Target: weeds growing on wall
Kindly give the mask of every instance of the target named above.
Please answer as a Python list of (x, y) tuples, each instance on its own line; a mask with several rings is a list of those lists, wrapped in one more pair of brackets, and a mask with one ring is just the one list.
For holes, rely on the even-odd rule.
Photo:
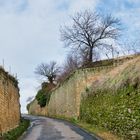
[(93, 82), (93, 85), (88, 89), (90, 90), (85, 89), (85, 93), (83, 93), (80, 110), (80, 118), (81, 120), (98, 127), (101, 127), (114, 133), (124, 138), (124, 140), (140, 140), (140, 58), (139, 58), (126, 63), (120, 67), (115, 68), (109, 72), (104, 75), (101, 75), (97, 80)]
[(3, 135), (2, 140), (16, 140), (22, 135), (24, 131), (26, 131), (30, 124), (30, 122), (31, 121), (22, 119), (21, 122), (18, 127), (8, 132)]
[(47, 106), (46, 105), (46, 101), (47, 99), (45, 94), (43, 90), (39, 90), (36, 96), (36, 100), (37, 98), (38, 103), (40, 106), (41, 107)]
[(50, 92), (46, 93), (46, 91), (42, 89), (40, 90), (39, 90), (36, 96), (36, 98), (38, 102), (38, 103), (40, 106), (41, 107), (46, 107), (44, 106), (48, 105), (50, 99), (51, 93)]
[(140, 88), (137, 88), (133, 86), (130, 86), (126, 87), (122, 88), (124, 89), (119, 89), (116, 91), (108, 90), (100, 91), (90, 94), (84, 99), (82, 100), (81, 107), (80, 119), (88, 123), (98, 126), (102, 127), (112, 132), (121, 136), (125, 139), (135, 140), (139, 140), (140, 138)]

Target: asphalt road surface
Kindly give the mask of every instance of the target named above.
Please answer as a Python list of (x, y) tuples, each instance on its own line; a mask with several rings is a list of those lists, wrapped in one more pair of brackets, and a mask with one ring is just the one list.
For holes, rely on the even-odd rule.
[(19, 139), (22, 140), (98, 140), (100, 139), (88, 133), (82, 129), (66, 121), (58, 120), (59, 119), (54, 119), (43, 117), (34, 116), (28, 115), (24, 115), (22, 116), (26, 119), (29, 119), (31, 121), (31, 125), (27, 132), (23, 134), (23, 136)]

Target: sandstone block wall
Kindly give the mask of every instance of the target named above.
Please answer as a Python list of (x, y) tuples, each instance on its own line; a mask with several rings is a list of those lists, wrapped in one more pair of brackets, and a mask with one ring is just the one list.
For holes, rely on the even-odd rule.
[(108, 69), (99, 68), (93, 69), (81, 69), (76, 71), (63, 83), (53, 91), (51, 96), (50, 101), (47, 107), (48, 109), (48, 116), (60, 116), (72, 118), (71, 117), (77, 118), (79, 115), (80, 111), (81, 93), (85, 91), (92, 83), (97, 78), (100, 71), (104, 71), (104, 73), (110, 69), (112, 67), (108, 67)]
[(45, 107), (41, 108), (37, 101), (38, 100), (34, 100), (30, 103), (30, 107), (28, 111), (29, 111), (29, 114), (38, 115), (47, 116), (47, 107)]
[(0, 134), (4, 133), (10, 130), (11, 129), (15, 128), (19, 124), (20, 120), (20, 112), (19, 93), (19, 89), (17, 83), (17, 81), (11, 76), (7, 73), (1, 68), (0, 69)]
[(42, 108), (38, 105), (36, 100), (34, 100), (31, 104), (29, 108), (29, 113), (32, 114), (38, 115), (53, 116), (59, 116), (72, 118), (72, 117), (76, 118), (79, 116), (80, 110), (81, 96), (82, 92), (83, 92), (90, 87), (92, 83), (98, 79), (99, 74), (103, 74), (105, 75), (108, 71), (117, 66), (120, 65), (128, 60), (135, 58), (137, 56), (130, 56), (128, 57), (124, 57), (113, 60), (115, 61), (109, 66), (103, 66), (99, 67), (91, 68), (80, 69), (71, 74), (66, 80), (55, 88), (52, 92), (52, 93), (49, 104), (46, 107)]
[(72, 118), (71, 117), (77, 118), (79, 115), (80, 109), (81, 93), (85, 91), (85, 89), (89, 87), (92, 83), (98, 76), (101, 71), (104, 73), (113, 67), (115, 66), (110, 66), (108, 67), (102, 67), (94, 68), (80, 69), (71, 74), (67, 79), (52, 91), (51, 97), (48, 106), (41, 108), (40, 107), (37, 102), (37, 100), (32, 101), (29, 108), (29, 114), (37, 115), (50, 116), (60, 116)]

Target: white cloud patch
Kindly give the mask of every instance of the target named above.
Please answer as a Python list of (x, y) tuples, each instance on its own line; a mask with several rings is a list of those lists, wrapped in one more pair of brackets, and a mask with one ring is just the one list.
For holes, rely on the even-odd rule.
[(111, 13), (114, 17), (118, 17), (120, 20), (121, 18), (121, 20), (123, 27), (124, 30), (122, 31), (123, 37), (129, 38), (127, 37), (133, 38), (137, 38), (139, 36), (140, 32), (140, 1), (138, 0), (115, 0), (111, 1), (113, 0), (108, 0), (107, 4), (105, 0), (100, 0), (100, 2), (98, 6), (100, 8), (98, 9), (101, 13), (106, 14)]
[(14, 74), (17, 72), (20, 84), (21, 104), (21, 108), (22, 112), (26, 112), (26, 100), (30, 97), (35, 95), (39, 84), (35, 78), (34, 74), (34, 70), (37, 65), (42, 62), (47, 62), (51, 60), (57, 60), (58, 62), (62, 62), (66, 51), (63, 47), (63, 43), (59, 40), (60, 38), (59, 27), (69, 19), (68, 15), (70, 15), (80, 10), (92, 8), (93, 9), (95, 8), (97, 1), (91, 0), (62, 0), (58, 1), (54, 0), (17, 0), (0, 0), (0, 20), (1, 18), (0, 27), (0, 64), (2, 64), (2, 59), (6, 60), (5, 61), (7, 71), (11, 65), (11, 73)]
[(124, 29), (123, 36), (127, 38), (128, 40), (128, 38), (133, 40), (138, 39), (140, 39), (139, 37), (140, 33), (140, 13), (139, 15), (140, 11), (140, 8), (134, 8), (130, 9), (126, 9), (119, 12), (118, 13), (118, 17), (120, 17), (122, 21), (122, 23), (127, 27), (124, 27)]

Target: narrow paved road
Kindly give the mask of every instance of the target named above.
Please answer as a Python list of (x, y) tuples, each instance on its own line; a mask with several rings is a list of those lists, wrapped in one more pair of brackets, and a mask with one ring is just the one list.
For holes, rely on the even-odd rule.
[(83, 130), (76, 126), (66, 121), (65, 121), (54, 119), (44, 117), (40, 117), (28, 115), (23, 115), (24, 118), (27, 119), (31, 120), (31, 125), (29, 129), (27, 131), (21, 138), (21, 140), (99, 140), (99, 139), (89, 134)]

